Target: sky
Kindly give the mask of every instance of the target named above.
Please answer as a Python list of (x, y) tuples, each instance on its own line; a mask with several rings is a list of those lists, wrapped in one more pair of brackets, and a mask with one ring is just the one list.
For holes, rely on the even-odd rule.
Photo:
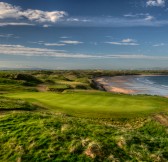
[(168, 0), (23, 0), (0, 0), (0, 69), (112, 69), (168, 69)]

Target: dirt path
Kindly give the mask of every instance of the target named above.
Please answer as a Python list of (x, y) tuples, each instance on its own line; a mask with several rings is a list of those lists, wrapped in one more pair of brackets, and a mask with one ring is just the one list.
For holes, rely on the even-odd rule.
[(168, 127), (168, 116), (164, 114), (157, 114), (159, 115), (155, 115), (154, 118), (154, 119), (160, 123), (162, 125)]

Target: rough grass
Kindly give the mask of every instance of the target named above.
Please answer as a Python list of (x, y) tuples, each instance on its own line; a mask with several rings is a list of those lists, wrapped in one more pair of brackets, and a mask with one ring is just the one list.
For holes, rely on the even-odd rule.
[(77, 116), (82, 117), (105, 118), (125, 117), (125, 118), (129, 117), (133, 117), (141, 115), (147, 115), (149, 114), (168, 110), (168, 102), (167, 98), (160, 97), (154, 96), (135, 96), (114, 94), (103, 92), (82, 92), (77, 92), (58, 93), (46, 92), (37, 92), (9, 94), (7, 95), (8, 97), (25, 99), (28, 101), (41, 103), (42, 104), (46, 107), (53, 111), (66, 113), (68, 114)]
[(0, 96), (0, 111), (4, 111), (17, 110), (26, 110), (28, 111), (37, 109), (35, 108), (37, 107), (29, 103), (19, 99), (13, 99)]
[(149, 120), (140, 127), (133, 129), (128, 129), (124, 126), (122, 127), (110, 126), (102, 124), (98, 124), (96, 120), (91, 120), (60, 115), (36, 113), (25, 113), (21, 114), (11, 114), (0, 118), (0, 161), (14, 162), (15, 161), (47, 162), (52, 161), (117, 161), (168, 161), (168, 151), (167, 128), (163, 127), (154, 121)]
[(14, 92), (27, 91), (36, 91), (36, 88), (32, 86), (33, 87), (28, 86), (24, 86), (25, 82), (21, 80), (15, 80), (13, 75), (13, 78), (10, 78), (10, 76), (5, 76), (4, 78), (0, 78), (0, 93)]

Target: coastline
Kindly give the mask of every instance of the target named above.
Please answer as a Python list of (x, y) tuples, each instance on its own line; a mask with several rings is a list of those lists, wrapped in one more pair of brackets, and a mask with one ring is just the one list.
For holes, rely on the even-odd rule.
[(136, 92), (135, 90), (130, 89), (123, 85), (123, 83), (128, 82), (129, 82), (129, 80), (133, 77), (135, 76), (116, 76), (114, 77), (108, 77), (111, 78), (111, 82), (114, 84), (110, 85), (108, 82), (110, 81), (106, 79), (108, 78), (106, 77), (102, 77), (94, 79), (94, 80), (96, 83), (99, 90), (103, 90), (107, 92), (121, 93), (126, 94), (132, 94)]
[[(105, 77), (107, 76), (95, 78), (94, 81), (96, 83), (99, 90), (103, 90), (107, 92), (117, 93), (128, 94), (142, 94), (153, 95), (157, 95), (161, 96), (168, 97), (168, 90), (162, 89), (159, 87), (155, 86), (151, 84), (148, 84), (144, 82), (137, 80), (142, 77), (159, 76), (168, 76), (166, 75), (145, 75), (141, 74), (143, 75), (133, 75), (123, 76)], [(99, 88), (100, 87), (102, 88)]]

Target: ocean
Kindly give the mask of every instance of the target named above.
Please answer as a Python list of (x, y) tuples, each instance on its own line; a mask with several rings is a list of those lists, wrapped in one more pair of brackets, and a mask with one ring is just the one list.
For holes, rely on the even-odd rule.
[(165, 76), (146, 76), (139, 78), (139, 81), (144, 82), (146, 84), (148, 84), (156, 86), (160, 86), (166, 88), (168, 88), (168, 76), (167, 75)]
[(164, 96), (168, 96), (168, 75), (159, 75), (151, 76), (137, 75), (133, 75), (131, 76), (124, 76), (106, 77), (101, 77), (99, 81), (98, 82), (102, 85), (104, 85), (105, 90), (111, 92), (116, 92), (116, 88), (118, 93), (122, 92), (130, 94), (140, 94), (153, 95)]
[(159, 75), (157, 76), (143, 76), (135, 77), (135, 79), (133, 79), (133, 83), (132, 81), (133, 87), (137, 90), (138, 90), (140, 91), (136, 93), (139, 94), (144, 94), (155, 95), (168, 96), (168, 75)]

